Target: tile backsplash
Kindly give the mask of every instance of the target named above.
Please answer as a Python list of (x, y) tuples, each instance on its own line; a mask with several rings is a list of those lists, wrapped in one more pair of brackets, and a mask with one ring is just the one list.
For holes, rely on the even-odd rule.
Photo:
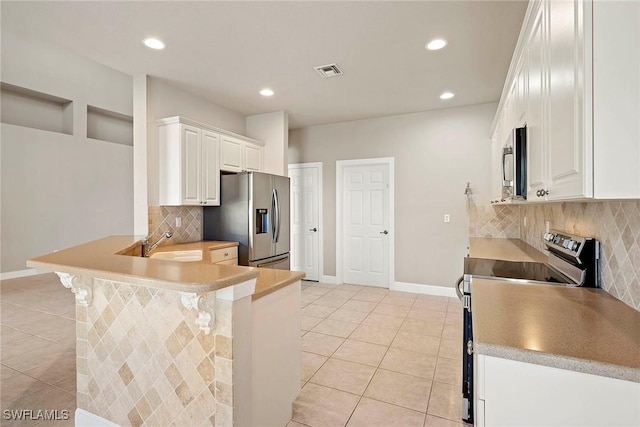
[(630, 306), (640, 311), (640, 200), (631, 201), (611, 201), (548, 203), (539, 204), (475, 206), (472, 202), (468, 208), (470, 237), (509, 238), (519, 238), (539, 250), (545, 250), (542, 240), (547, 220), (551, 229), (578, 235), (593, 237), (601, 242), (602, 287), (610, 294)]
[[(198, 206), (148, 206), (149, 226), (149, 231), (152, 241), (156, 241), (165, 231), (173, 231), (173, 237), (164, 241), (160, 245), (183, 243), (202, 240), (202, 219), (203, 215), (202, 207)], [(181, 228), (176, 228), (176, 218), (181, 218)]]
[[(601, 243), (602, 271), (602, 287), (613, 296), (640, 311), (640, 201), (628, 201), (622, 202), (609, 201), (605, 202), (579, 202), (520, 205), (520, 221), (521, 239), (539, 250), (544, 249), (541, 237), (545, 230), (545, 221), (549, 221), (551, 229), (597, 238)], [(527, 227), (523, 226), (525, 216), (527, 220)]]
[(469, 215), (469, 237), (520, 238), (519, 206), (515, 205), (500, 205), (478, 206), (471, 200), (466, 209)]

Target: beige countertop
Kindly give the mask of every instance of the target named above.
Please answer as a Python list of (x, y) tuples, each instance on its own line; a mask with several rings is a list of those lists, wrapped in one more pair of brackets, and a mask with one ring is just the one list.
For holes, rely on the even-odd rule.
[(255, 278), (257, 278), (253, 300), (257, 299), (302, 279), (305, 273), (284, 270), (276, 270), (239, 266), (231, 266), (211, 264), (206, 251), (229, 247), (238, 246), (238, 242), (215, 241), (202, 241), (160, 246), (152, 253), (174, 251), (203, 250), (203, 261), (182, 262), (125, 255), (139, 253), (140, 236), (112, 236), (31, 259), (26, 263), (29, 267), (72, 274), (85, 275), (97, 273), (96, 277), (127, 282), (133, 278), (137, 284), (152, 287), (179, 291), (198, 292), (214, 291)]
[[(120, 255), (136, 247), (142, 236), (111, 236), (31, 259), (26, 265), (33, 268), (79, 275), (91, 275), (108, 280), (130, 282), (135, 278), (135, 283), (145, 286), (187, 292), (203, 292), (214, 291), (258, 277), (260, 271), (255, 268), (211, 264), (207, 262), (180, 262), (146, 258), (138, 256)], [(162, 250), (168, 250), (166, 245)], [(210, 246), (210, 242), (204, 242)]]
[(626, 380), (640, 383), (640, 313), (614, 298), (601, 289), (575, 288), (547, 285), (522, 285), (496, 280), (474, 279), (472, 301), (474, 348), (476, 353)]
[(547, 255), (519, 239), (491, 238), (470, 238), (469, 256), (475, 258), (495, 259), (499, 260), (523, 262), (547, 262)]

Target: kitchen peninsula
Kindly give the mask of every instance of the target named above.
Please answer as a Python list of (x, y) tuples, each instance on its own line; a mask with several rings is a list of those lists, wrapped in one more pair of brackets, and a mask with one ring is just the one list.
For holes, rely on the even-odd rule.
[[(39, 270), (56, 271), (64, 286), (71, 289), (76, 299), (77, 425), (171, 425), (184, 425), (249, 426), (259, 419), (261, 425), (285, 425), (290, 418), (292, 403), (300, 390), (300, 282), (302, 273), (213, 264), (204, 255), (200, 261), (185, 262), (140, 257), (140, 239), (133, 236), (112, 236), (29, 260), (28, 265)], [(204, 249), (222, 245), (229, 246), (229, 242), (200, 242), (194, 245)]]

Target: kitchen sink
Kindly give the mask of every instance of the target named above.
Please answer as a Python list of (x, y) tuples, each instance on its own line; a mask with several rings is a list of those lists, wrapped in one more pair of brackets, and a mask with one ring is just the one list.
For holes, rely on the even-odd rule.
[(169, 260), (182, 262), (186, 262), (201, 261), (203, 258), (203, 250), (183, 250), (181, 251), (175, 251), (155, 252), (150, 255), (149, 258), (156, 259)]

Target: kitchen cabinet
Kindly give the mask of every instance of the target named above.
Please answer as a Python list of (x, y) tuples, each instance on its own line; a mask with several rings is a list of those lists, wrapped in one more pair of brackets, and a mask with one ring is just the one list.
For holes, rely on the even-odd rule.
[(238, 250), (237, 245), (233, 247), (229, 247), (217, 249), (210, 249), (210, 259), (212, 264), (227, 265), (238, 265)]
[(220, 204), (220, 192), (218, 155), (219, 147), (219, 134), (209, 130), (176, 121), (171, 123), (162, 123), (159, 127), (159, 204), (175, 206), (180, 205), (205, 205), (214, 206)]
[(528, 129), (528, 202), (555, 200), (640, 198), (640, 126), (636, 123), (640, 112), (640, 56), (630, 53), (640, 51), (640, 2), (593, 2), (580, 0), (566, 1), (535, 0), (530, 2), (494, 122), (494, 132), (501, 125), (508, 128), (526, 124)]
[(231, 172), (254, 171), (263, 171), (263, 146), (256, 141), (249, 140), (227, 135), (222, 135), (221, 142), (220, 155), (221, 161), (220, 166), (221, 170)]
[(474, 354), (476, 371), (475, 375), (475, 421), (477, 426), (565, 426), (569, 425), (584, 426), (623, 426), (640, 425), (640, 408), (637, 401), (640, 391), (639, 383), (495, 357), (478, 354)]
[(228, 131), (182, 117), (176, 116), (158, 120), (159, 132), (159, 204), (171, 206), (186, 205), (220, 206), (220, 170), (234, 172), (263, 170), (263, 143)]

